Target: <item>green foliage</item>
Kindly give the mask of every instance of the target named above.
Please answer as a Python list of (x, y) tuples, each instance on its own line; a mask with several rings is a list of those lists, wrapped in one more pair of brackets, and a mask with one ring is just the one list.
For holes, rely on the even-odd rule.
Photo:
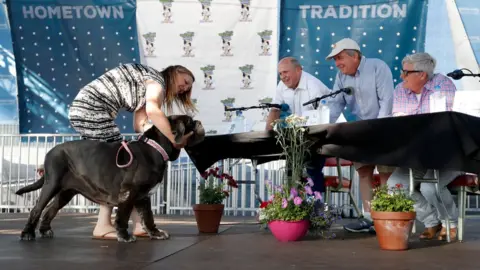
[(221, 204), (225, 198), (229, 197), (229, 188), (237, 188), (238, 186), (236, 182), (233, 177), (225, 173), (219, 173), (219, 168), (212, 168), (202, 173), (199, 187), (200, 195), (200, 204)]
[(309, 148), (313, 143), (307, 138), (308, 130), (305, 126), (306, 122), (306, 118), (292, 114), (284, 119), (277, 119), (272, 124), (275, 132), (276, 142), (278, 144), (282, 147), (284, 155), (286, 159), (287, 167), (291, 169), (292, 173), (292, 177), (287, 185), (292, 187), (294, 182), (299, 180), (302, 176), (306, 163), (306, 159), (309, 154)]
[(373, 199), (371, 203), (371, 207), (373, 211), (382, 212), (414, 212), (414, 200), (411, 198), (406, 190), (404, 190), (401, 184), (397, 184), (396, 186), (390, 189), (385, 184), (375, 189)]

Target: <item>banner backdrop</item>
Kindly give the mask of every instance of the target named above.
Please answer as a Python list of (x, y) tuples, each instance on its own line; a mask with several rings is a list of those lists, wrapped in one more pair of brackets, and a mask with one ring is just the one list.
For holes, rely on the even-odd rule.
[[(331, 88), (334, 82), (337, 71), (334, 61), (325, 61), (326, 56), (330, 53), (333, 44), (344, 38), (352, 38), (358, 43), (364, 56), (371, 58), (378, 58), (383, 60), (391, 67), (395, 84), (399, 82), (401, 67), (401, 61), (405, 55), (424, 50), (427, 7), (427, 0), (400, 0), (396, 1), (380, 0), (282, 0), (280, 16), (280, 44), (279, 57), (293, 56), (297, 58), (303, 66), (305, 70), (318, 78), (326, 85)], [(349, 113), (345, 111), (345, 117), (349, 120)]]
[(265, 129), (266, 112), (258, 109), (246, 111), (243, 116), (248, 120), (246, 124), (232, 112), (224, 113), (224, 106), (235, 107), (257, 105), (261, 102), (271, 102), (275, 93), (277, 68), (277, 1), (245, 0), (162, 0), (158, 1), (138, 0), (138, 24), (140, 49), (144, 63), (160, 70), (170, 65), (184, 65), (192, 71), (196, 78), (192, 93), (199, 111), (195, 118), (200, 119), (209, 134), (231, 133), (232, 123), (237, 125), (236, 131)]
[(13, 56), (13, 50), (9, 24), (8, 23), (7, 9), (3, 2), (0, 6), (0, 125), (3, 124), (10, 125), (18, 123), (17, 85), (15, 71), (15, 60)]
[(477, 26), (480, 21), (480, 1), (476, 0), (455, 0), (461, 17), (471, 45), (478, 65), (480, 65), (480, 27)]
[[(67, 107), (77, 94), (79, 89), (108, 70), (122, 63), (139, 61), (136, 25), (136, 0), (77, 0), (73, 2), (65, 0), (13, 0), (7, 1), (14, 45), (14, 53), (17, 65), (20, 133), (76, 133), (69, 125)], [(122, 111), (117, 119), (122, 132), (132, 132), (132, 115)]]

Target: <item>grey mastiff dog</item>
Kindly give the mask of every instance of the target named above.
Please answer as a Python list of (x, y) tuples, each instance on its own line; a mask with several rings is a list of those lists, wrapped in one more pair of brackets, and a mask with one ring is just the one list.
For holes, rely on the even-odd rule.
[[(77, 193), (94, 202), (118, 207), (115, 223), (119, 242), (130, 242), (135, 241), (135, 237), (127, 232), (128, 222), (133, 206), (137, 209), (141, 217), (143, 226), (151, 239), (165, 239), (169, 237), (167, 233), (156, 228), (154, 221), (149, 194), (150, 190), (162, 181), (168, 161), (176, 160), (181, 152), (175, 146), (153, 125), (136, 140), (125, 142), (104, 142), (93, 140), (81, 140), (65, 142), (54, 147), (46, 154), (44, 164), (44, 175), (36, 182), (17, 191), (18, 195), (42, 188), (38, 201), (31, 211), (27, 222), (21, 234), (21, 240), (35, 240), (35, 231), (41, 215), (42, 219), (39, 229), (41, 236), (49, 238), (53, 237), (51, 223), (58, 211), (66, 205)], [(192, 131), (195, 133), (189, 138), (187, 146), (193, 146), (204, 140), (205, 132), (201, 122), (197, 121), (186, 115), (168, 116), (176, 141)], [(47, 207), (45, 211), (42, 216), (43, 209)]]

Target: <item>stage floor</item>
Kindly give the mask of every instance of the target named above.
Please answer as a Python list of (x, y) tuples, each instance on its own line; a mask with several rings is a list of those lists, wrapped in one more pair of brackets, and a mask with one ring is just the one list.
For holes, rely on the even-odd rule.
[[(224, 217), (220, 234), (212, 236), (198, 235), (193, 216), (156, 216), (157, 227), (169, 231), (172, 239), (155, 241), (141, 238), (134, 243), (120, 243), (110, 240), (91, 240), (91, 235), (96, 215), (84, 214), (60, 214), (52, 224), (55, 234), (54, 239), (38, 239), (32, 242), (19, 242), (19, 233), (26, 220), (26, 214), (0, 214), (0, 269), (10, 270), (19, 269), (63, 269), (67, 270), (86, 269), (130, 269), (183, 269), (207, 270), (218, 269), (275, 269), (359, 269), (478, 269), (480, 263), (475, 260), (480, 253), (480, 216), (472, 216), (467, 220), (465, 242), (448, 244), (437, 241), (420, 241), (413, 239), (410, 250), (404, 252), (380, 251), (374, 235), (345, 233), (339, 223), (334, 227), (337, 237), (333, 240), (311, 239), (293, 243), (278, 243), (269, 232), (261, 229), (252, 217)], [(342, 223), (349, 222), (343, 219)]]

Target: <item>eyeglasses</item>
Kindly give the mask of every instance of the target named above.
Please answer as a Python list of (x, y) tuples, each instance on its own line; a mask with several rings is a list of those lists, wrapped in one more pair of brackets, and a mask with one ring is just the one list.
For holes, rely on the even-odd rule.
[(406, 70), (402, 69), (401, 71), (404, 76), (407, 76), (411, 73), (415, 73), (422, 72), (424, 71), (414, 70)]

